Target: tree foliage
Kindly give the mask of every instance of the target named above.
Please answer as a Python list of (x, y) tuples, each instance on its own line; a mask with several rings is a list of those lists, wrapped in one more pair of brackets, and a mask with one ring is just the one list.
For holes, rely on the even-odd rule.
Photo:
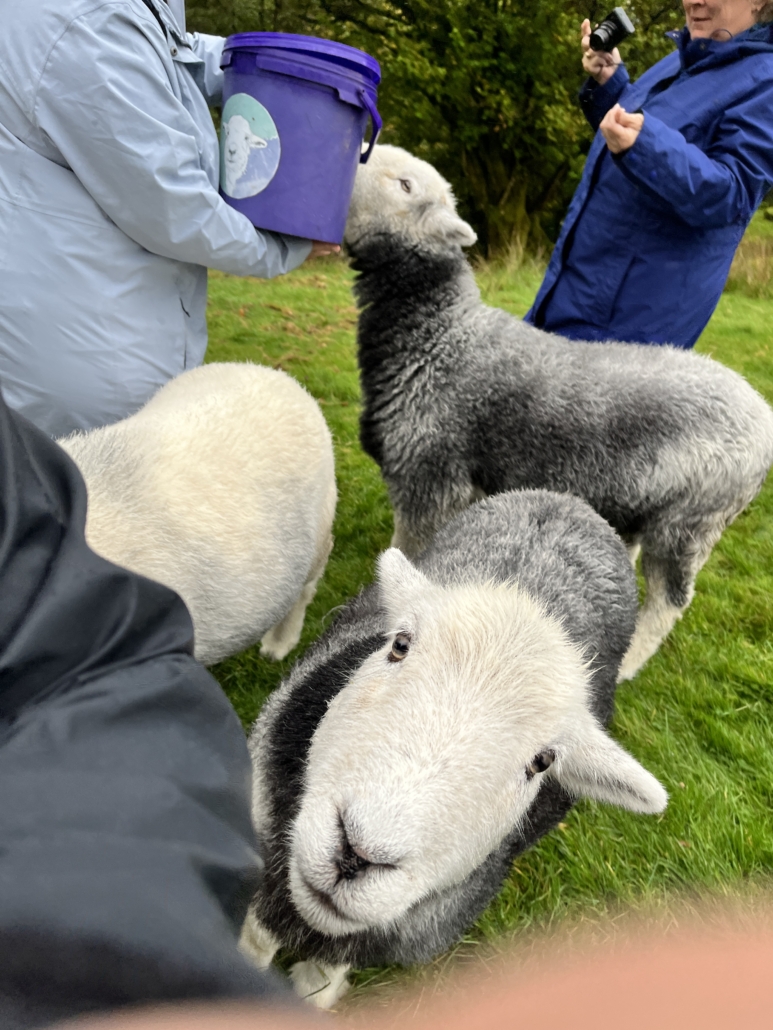
[(333, 37), (324, 15), (315, 3), (302, 0), (189, 0), (186, 4), (186, 19), (190, 30), (226, 36), (237, 32), (256, 31), (277, 31), (324, 35), (329, 38)]
[[(463, 213), (477, 229), (483, 249), (490, 254), (515, 246), (540, 247), (555, 237), (566, 206), (579, 177), (592, 136), (575, 99), (583, 78), (580, 61), (579, 26), (584, 16), (598, 22), (614, 4), (573, 0), (308, 0), (201, 0), (188, 6), (190, 24), (205, 31), (226, 32), (262, 29), (304, 32), (334, 38), (366, 49), (381, 61), (384, 76), (378, 102), (385, 119), (384, 141), (397, 143), (433, 163), (453, 184)], [(634, 78), (673, 47), (663, 33), (682, 24), (681, 0), (637, 0), (627, 5), (638, 34), (624, 45), (624, 56)]]

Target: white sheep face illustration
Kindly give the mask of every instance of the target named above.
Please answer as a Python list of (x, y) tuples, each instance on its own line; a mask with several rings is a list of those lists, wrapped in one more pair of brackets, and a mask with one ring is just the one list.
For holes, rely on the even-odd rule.
[(239, 196), (238, 187), (238, 182), (247, 168), (251, 151), (257, 149), (265, 149), (268, 145), (268, 141), (253, 133), (250, 125), (246, 118), (238, 114), (232, 116), (224, 126), (225, 138), (223, 147), (225, 179), (224, 190), (231, 196)]

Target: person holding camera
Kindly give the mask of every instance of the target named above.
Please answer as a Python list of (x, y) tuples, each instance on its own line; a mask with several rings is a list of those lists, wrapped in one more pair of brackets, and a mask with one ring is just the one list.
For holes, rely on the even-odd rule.
[(205, 314), (208, 267), (243, 276), (270, 278), (294, 269), (308, 257), (339, 249), (327, 244), (260, 231), (219, 196), (220, 147), (208, 106), (220, 104), (223, 78), (220, 66), (223, 38), (186, 32), (184, 0), (0, 0), (3, 30), (0, 39), (0, 373), (5, 400), (53, 437), (114, 422), (135, 412), (168, 380), (203, 361), (207, 343)]
[(749, 221), (773, 183), (773, 2), (762, 0), (682, 0), (687, 23), (681, 31), (669, 33), (678, 49), (648, 70), (637, 82), (631, 82), (617, 50), (592, 49), (590, 21), (582, 22), (583, 67), (590, 76), (579, 94), (583, 111), (597, 132), (539, 292), (525, 319), (538, 327), (575, 339), (693, 346), (718, 303), (737, 247)]

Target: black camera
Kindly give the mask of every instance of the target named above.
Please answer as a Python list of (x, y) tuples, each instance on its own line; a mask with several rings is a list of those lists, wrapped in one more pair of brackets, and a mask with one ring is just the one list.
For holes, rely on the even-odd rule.
[(597, 27), (590, 36), (590, 46), (592, 50), (610, 52), (621, 42), (629, 36), (634, 33), (635, 29), (630, 19), (622, 7), (616, 7)]

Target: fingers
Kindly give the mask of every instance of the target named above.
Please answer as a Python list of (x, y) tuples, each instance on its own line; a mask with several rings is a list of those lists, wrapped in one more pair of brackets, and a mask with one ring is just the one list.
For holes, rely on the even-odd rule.
[(318, 257), (327, 256), (340, 253), (341, 249), (340, 245), (319, 241), (313, 241), (309, 258), (313, 259)]
[(643, 113), (628, 113), (621, 107), (617, 116), (617, 121), (622, 125), (629, 128), (634, 128), (639, 131), (643, 125), (644, 117)]
[(616, 124), (617, 112), (618, 105), (616, 104), (607, 112), (600, 123), (599, 129), (606, 135), (606, 133), (610, 128), (610, 127)]
[(583, 51), (588, 50), (590, 45), (589, 41), (591, 33), (591, 25), (589, 19), (586, 18), (582, 23), (581, 28), (581, 44)]
[(615, 73), (618, 62), (615, 61), (614, 54), (599, 51), (595, 51), (586, 48), (583, 53), (582, 62), (583, 68), (588, 75), (595, 79), (599, 84), (603, 84), (609, 80)]
[[(629, 149), (636, 141), (643, 122), (643, 115), (630, 115), (617, 103), (606, 114), (600, 125), (600, 129), (611, 152), (617, 154)], [(633, 119), (633, 124), (628, 124), (629, 119)]]
[(620, 104), (616, 104), (607, 115), (614, 113), (614, 120), (620, 125), (627, 128), (632, 128), (640, 131), (644, 121), (644, 117), (643, 113), (628, 113)]
[(606, 114), (601, 124), (605, 124), (609, 127), (622, 127), (626, 124), (624, 120), (633, 117), (617, 102)]

